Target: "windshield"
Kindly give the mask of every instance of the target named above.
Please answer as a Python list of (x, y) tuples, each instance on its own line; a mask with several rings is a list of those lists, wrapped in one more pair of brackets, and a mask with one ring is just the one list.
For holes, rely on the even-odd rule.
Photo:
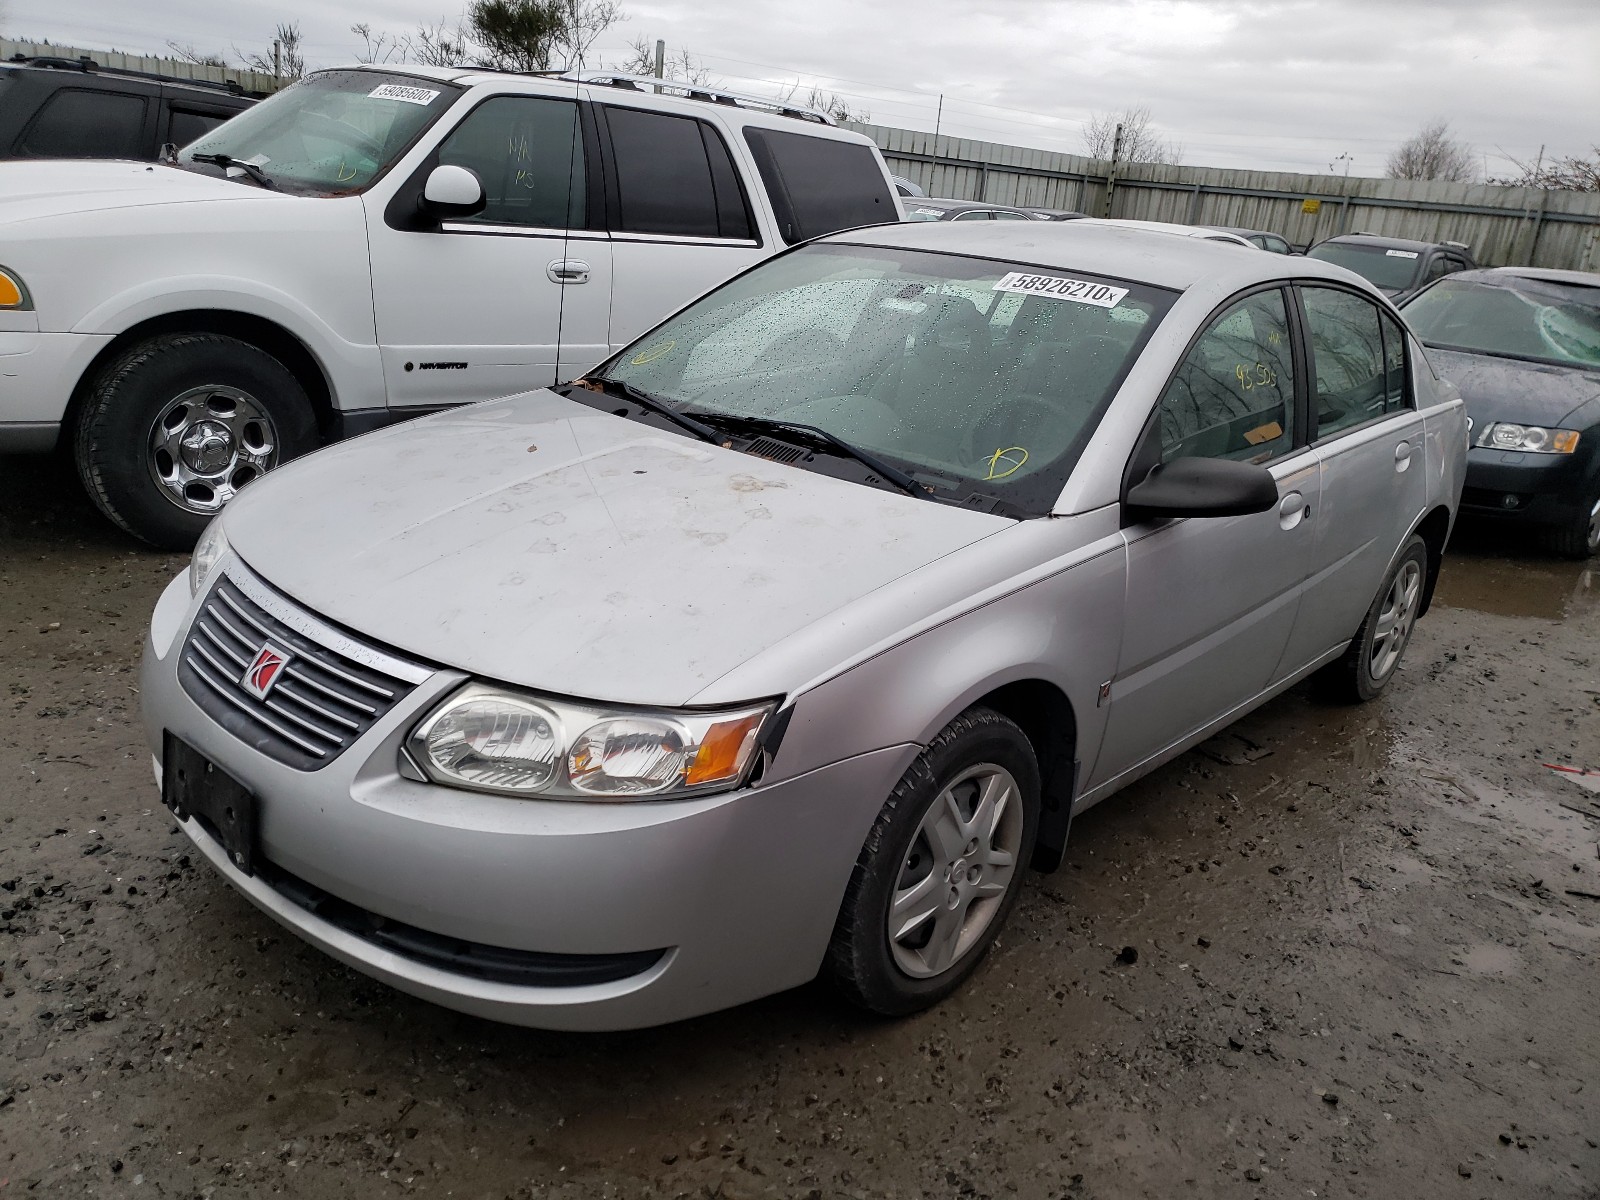
[(1513, 277), (1492, 280), (1444, 279), (1406, 305), (1405, 318), (1425, 345), (1563, 364), (1600, 367), (1600, 288)]
[(210, 131), (180, 151), (179, 162), (191, 162), (194, 155), (222, 154), (258, 167), (279, 187), (291, 191), (341, 194), (359, 191), (376, 179), (453, 101), (460, 90), (448, 83), (406, 75), (348, 70), (313, 74)]
[(1418, 268), (1420, 252), (1360, 244), (1324, 242), (1312, 247), (1305, 257), (1331, 262), (1358, 273), (1379, 288), (1388, 291), (1401, 291), (1410, 286)]
[(608, 374), (713, 424), (737, 426), (740, 418), (766, 418), (818, 426), (908, 473), (937, 499), (960, 501), (976, 493), (1032, 516), (1049, 512), (1110, 400), (1175, 295), (1162, 289), (1088, 274), (928, 252), (831, 244), (814, 246), (771, 260), (694, 304), (611, 361)]

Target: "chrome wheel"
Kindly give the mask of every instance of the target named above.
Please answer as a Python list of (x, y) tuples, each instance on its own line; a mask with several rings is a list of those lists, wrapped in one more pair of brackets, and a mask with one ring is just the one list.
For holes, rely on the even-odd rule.
[(1600, 498), (1597, 498), (1589, 513), (1586, 538), (1586, 547), (1591, 555), (1600, 550)]
[(1024, 813), (1018, 784), (1009, 771), (993, 763), (982, 763), (966, 769), (938, 794), (923, 816), (907, 850), (889, 906), (887, 934), (895, 965), (908, 976), (925, 979), (947, 971), (973, 949), (993, 920), (1014, 880), (1024, 829)]
[(1422, 585), (1422, 567), (1413, 559), (1408, 559), (1402, 565), (1391, 584), (1374, 628), (1369, 663), (1369, 674), (1374, 681), (1384, 681), (1399, 661), (1414, 626), (1420, 604)]
[(166, 498), (189, 513), (210, 514), (217, 512), (246, 484), (277, 465), (279, 440), (272, 421), (256, 398), (237, 388), (217, 385), (189, 389), (164, 405), (151, 428), (147, 457), (150, 474)]

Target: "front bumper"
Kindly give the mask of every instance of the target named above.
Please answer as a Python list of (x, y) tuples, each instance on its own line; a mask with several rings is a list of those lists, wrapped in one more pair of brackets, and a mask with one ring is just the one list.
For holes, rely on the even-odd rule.
[(1586, 513), (1595, 500), (1597, 452), (1580, 444), (1578, 453), (1569, 455), (1538, 454), (1481, 447), (1470, 448), (1462, 502), (1463, 512), (1539, 525), (1562, 525), (1576, 518), (1580, 511)]
[(523, 986), (442, 968), (359, 935), (350, 921), (325, 920), (270, 881), (271, 871), (246, 875), (229, 862), (220, 844), (192, 817), (182, 829), (229, 882), (275, 920), (334, 957), (399, 989), (457, 1010), (512, 1023), (558, 1029), (618, 1029), (660, 1024), (723, 1008), (804, 983), (819, 970), (851, 869), (877, 811), (918, 747), (888, 747), (763, 786), (689, 800), (608, 804), (495, 797), (416, 782), (399, 774), (399, 745), (413, 724), (464, 677), (444, 669), (432, 675), (334, 761), (317, 771), (300, 771), (267, 757), (227, 732), (196, 705), (178, 682), (177, 661), (194, 606), (182, 577), (160, 597), (147, 643), (141, 686), (147, 732), (159, 771), (164, 730), (182, 739), (250, 789), (260, 804), (259, 851), (273, 867), (368, 913), (427, 932), (484, 946), (557, 955), (620, 956), (665, 950), (637, 975), (581, 986)]
[(0, 331), (0, 453), (48, 451), (55, 445), (61, 423), (74, 389), (95, 357), (112, 339), (110, 335)]

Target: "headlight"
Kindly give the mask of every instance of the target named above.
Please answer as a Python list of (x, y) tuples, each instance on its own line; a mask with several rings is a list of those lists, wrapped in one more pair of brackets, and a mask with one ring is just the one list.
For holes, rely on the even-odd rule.
[(189, 581), (191, 596), (197, 595), (205, 586), (217, 565), (228, 552), (229, 546), (221, 527), (221, 518), (214, 518), (202, 533), (193, 552), (189, 569)]
[(737, 787), (749, 776), (762, 726), (775, 709), (774, 702), (715, 712), (634, 710), (586, 705), (522, 694), (479, 684), (468, 684), (435, 709), (410, 734), (406, 749), (417, 766), (437, 783), (497, 793), (572, 799), (619, 800), (704, 793)]
[(1537, 453), (1568, 454), (1575, 452), (1580, 436), (1577, 431), (1541, 427), (1503, 422), (1490, 422), (1476, 444), (1482, 447)]
[(3, 267), (0, 267), (0, 310), (24, 311), (33, 309), (32, 299), (26, 287), (18, 276)]

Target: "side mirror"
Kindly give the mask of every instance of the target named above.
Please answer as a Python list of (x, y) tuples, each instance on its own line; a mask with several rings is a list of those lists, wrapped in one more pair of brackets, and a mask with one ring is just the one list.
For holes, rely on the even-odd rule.
[(434, 168), (427, 177), (420, 202), (422, 211), (438, 219), (472, 216), (482, 211), (487, 203), (484, 188), (475, 173), (464, 167), (453, 165), (441, 165)]
[(1234, 516), (1268, 511), (1279, 503), (1277, 482), (1264, 466), (1225, 459), (1201, 458), (1180, 458), (1153, 468), (1145, 480), (1129, 489), (1125, 503), (1130, 516), (1140, 519)]

